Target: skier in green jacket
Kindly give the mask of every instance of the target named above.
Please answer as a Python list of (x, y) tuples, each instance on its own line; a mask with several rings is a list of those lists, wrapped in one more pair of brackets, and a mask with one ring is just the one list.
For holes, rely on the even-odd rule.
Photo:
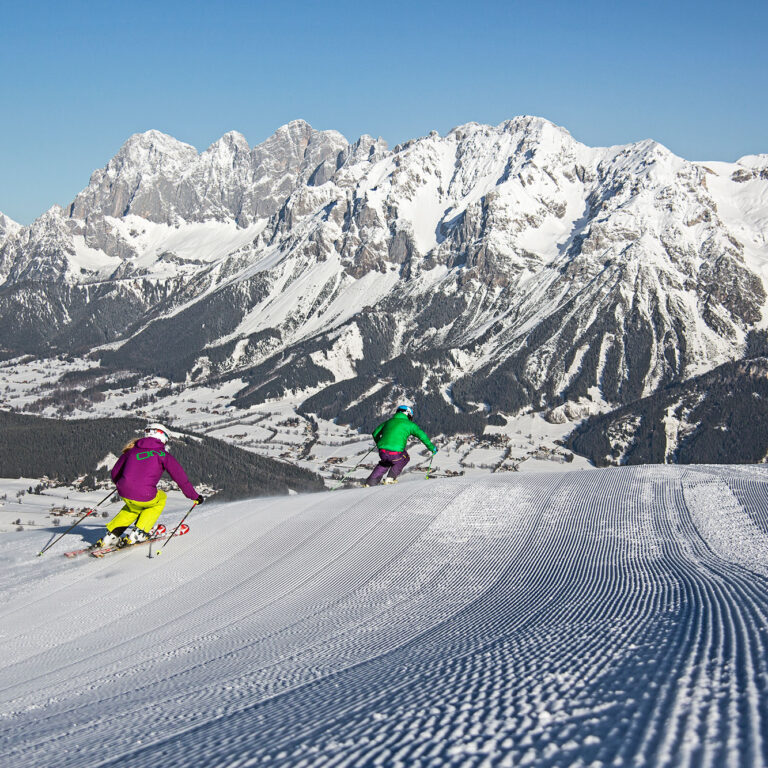
[(373, 486), (379, 484), (385, 474), (389, 471), (385, 483), (394, 483), (411, 458), (405, 450), (409, 436), (416, 436), (434, 454), (437, 450), (425, 433), (417, 424), (413, 423), (413, 410), (411, 406), (405, 405), (399, 405), (393, 417), (376, 427), (372, 434), (374, 440), (379, 450), (380, 461), (366, 481), (365, 486)]

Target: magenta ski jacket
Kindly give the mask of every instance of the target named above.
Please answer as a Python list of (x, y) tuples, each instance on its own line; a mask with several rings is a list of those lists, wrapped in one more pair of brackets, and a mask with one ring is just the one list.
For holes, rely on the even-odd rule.
[(121, 497), (135, 501), (150, 501), (158, 494), (157, 484), (164, 471), (167, 471), (187, 498), (196, 500), (198, 495), (181, 466), (161, 441), (154, 438), (140, 438), (133, 448), (122, 454), (111, 470), (111, 476)]

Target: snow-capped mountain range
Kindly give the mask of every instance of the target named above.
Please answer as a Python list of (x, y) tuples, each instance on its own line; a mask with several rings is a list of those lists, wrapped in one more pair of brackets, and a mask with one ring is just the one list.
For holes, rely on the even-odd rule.
[(454, 430), (480, 427), (489, 415), (556, 408), (571, 417), (594, 405), (618, 406), (742, 356), (750, 330), (765, 328), (768, 266), (768, 155), (747, 156), (735, 163), (686, 161), (655, 142), (591, 149), (543, 118), (519, 117), (497, 126), (467, 124), (442, 137), (435, 132), (392, 148), (366, 135), (351, 145), (336, 131), (316, 131), (303, 121), (292, 122), (252, 149), (242, 135), (230, 132), (202, 153), (156, 130), (133, 136), (66, 209), (54, 207), (26, 228), (0, 216), (0, 344), (5, 358), (27, 353), (38, 356), (95, 349), (104, 364), (198, 383), (239, 377), (244, 383), (234, 402), (243, 406), (298, 392), (311, 396), (307, 409), (361, 424), (403, 397), (423, 402), (425, 419)]

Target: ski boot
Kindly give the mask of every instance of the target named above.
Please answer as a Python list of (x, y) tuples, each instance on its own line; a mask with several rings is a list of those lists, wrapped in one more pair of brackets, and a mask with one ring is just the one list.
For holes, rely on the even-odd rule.
[(387, 477), (383, 479), (382, 484), (387, 485), (395, 484), (398, 482), (396, 478), (388, 477)]
[(120, 540), (118, 536), (111, 532), (108, 532), (88, 548), (92, 550), (116, 546)]
[(123, 535), (118, 544), (118, 548), (123, 548), (127, 546), (131, 546), (148, 541), (150, 537), (149, 534), (142, 530), (138, 529), (134, 529)]

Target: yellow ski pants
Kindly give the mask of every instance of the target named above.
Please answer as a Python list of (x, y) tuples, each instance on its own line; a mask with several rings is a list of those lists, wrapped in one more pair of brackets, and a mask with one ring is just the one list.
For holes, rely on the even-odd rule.
[(147, 533), (153, 528), (164, 508), (167, 498), (167, 494), (159, 489), (154, 499), (147, 501), (137, 501), (123, 498), (124, 505), (113, 519), (107, 524), (106, 528), (110, 532), (118, 528), (123, 529), (135, 524), (137, 528)]

